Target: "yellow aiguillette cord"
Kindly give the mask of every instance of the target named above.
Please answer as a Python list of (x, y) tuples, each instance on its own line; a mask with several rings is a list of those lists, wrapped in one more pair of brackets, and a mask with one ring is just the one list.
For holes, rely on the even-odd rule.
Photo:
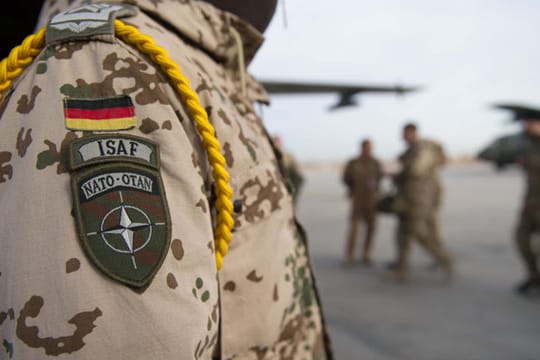
[[(209, 162), (212, 167), (212, 175), (215, 181), (217, 221), (214, 237), (216, 265), (218, 270), (222, 267), (223, 259), (228, 250), (228, 245), (232, 238), (232, 229), (234, 225), (232, 198), (233, 193), (229, 183), (230, 176), (226, 168), (226, 162), (220, 150), (221, 146), (215, 135), (215, 131), (205, 110), (201, 105), (197, 94), (192, 90), (188, 80), (181, 72), (179, 66), (170, 59), (166, 50), (156, 44), (152, 38), (139, 32), (135, 27), (126, 24), (119, 20), (115, 20), (115, 33), (118, 38), (135, 47), (154, 61), (167, 76), (178, 93), (182, 102), (187, 108), (196, 126), (207, 153)], [(25, 38), (21, 45), (17, 46), (10, 52), (9, 56), (0, 62), (0, 101), (4, 96), (3, 92), (11, 86), (13, 79), (20, 75), (23, 71), (45, 47), (45, 28)]]

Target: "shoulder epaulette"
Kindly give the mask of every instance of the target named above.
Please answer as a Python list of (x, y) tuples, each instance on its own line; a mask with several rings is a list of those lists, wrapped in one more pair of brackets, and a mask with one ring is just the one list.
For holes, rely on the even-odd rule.
[(121, 4), (91, 4), (62, 12), (52, 17), (46, 28), (46, 45), (60, 42), (85, 39), (98, 35), (110, 35), (112, 40), (115, 33), (114, 23), (116, 18), (133, 16), (137, 14), (137, 9), (133, 6)]

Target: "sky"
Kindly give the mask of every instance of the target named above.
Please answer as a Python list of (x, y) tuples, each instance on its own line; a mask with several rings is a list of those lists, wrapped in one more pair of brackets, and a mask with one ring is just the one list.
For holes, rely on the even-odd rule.
[(302, 0), (280, 0), (276, 14), (265, 34), (266, 40), (248, 70), (259, 80), (281, 80), (362, 84), (421, 86), (423, 91), (405, 96), (366, 94), (359, 96), (360, 106), (328, 113), (328, 108), (337, 100), (336, 95), (301, 95), (273, 97), (271, 106), (263, 109), (264, 122), (271, 133), (281, 135), (287, 148), (301, 161), (338, 161), (357, 154), (359, 141), (367, 137), (372, 139), (376, 155), (383, 159), (393, 159), (405, 148), (400, 136), (403, 124), (411, 120), (418, 124), (422, 136), (440, 141), (452, 157), (475, 154), (497, 136), (518, 131), (520, 126), (508, 122), (510, 114), (490, 108), (495, 102), (515, 102), (540, 106), (540, 40), (540, 1), (530, 0), (407, 0), (340, 0), (324, 1)]

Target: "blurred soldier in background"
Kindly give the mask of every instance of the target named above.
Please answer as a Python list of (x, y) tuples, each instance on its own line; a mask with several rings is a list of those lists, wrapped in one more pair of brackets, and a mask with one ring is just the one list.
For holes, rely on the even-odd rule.
[(282, 158), (283, 170), (285, 172), (290, 189), (294, 204), (296, 206), (298, 202), (300, 191), (302, 187), (305, 180), (299, 165), (293, 155), (289, 152), (285, 150), (282, 139), (279, 135), (275, 135), (273, 139), (274, 144), (281, 153)]
[(534, 234), (540, 234), (540, 110), (530, 109), (523, 110), (519, 113), (516, 113), (516, 117), (519, 117), (523, 124), (525, 132), (530, 139), (528, 148), (519, 160), (526, 174), (526, 191), (522, 209), (516, 232), (516, 240), (519, 252), (525, 264), (527, 272), (526, 279), (517, 288), (518, 293), (526, 294), (532, 291), (540, 292), (540, 274), (538, 264), (538, 254), (533, 250), (532, 239)]
[(371, 261), (371, 251), (376, 224), (377, 207), (379, 184), (383, 174), (381, 165), (372, 155), (372, 144), (370, 140), (366, 139), (361, 142), (361, 154), (348, 162), (343, 173), (342, 180), (348, 190), (348, 194), (351, 199), (351, 206), (349, 230), (346, 247), (345, 258), (345, 264), (349, 265), (354, 262), (354, 256), (356, 241), (360, 223), (365, 223), (366, 227), (366, 234), (362, 254), (362, 262), (369, 265)]
[(445, 163), (446, 159), (442, 146), (434, 141), (419, 138), (417, 132), (417, 125), (410, 123), (403, 128), (403, 138), (408, 146), (406, 150), (399, 158), (402, 165), (401, 171), (395, 178), (397, 192), (396, 199), (399, 222), (397, 232), (397, 260), (389, 267), (394, 270), (397, 280), (407, 280), (409, 275), (409, 260), (412, 241), (416, 239), (421, 246), (451, 275), (452, 269), (451, 259), (442, 244), (439, 226), (439, 211), (442, 195), (442, 186), (440, 182), (438, 173), (441, 166)]

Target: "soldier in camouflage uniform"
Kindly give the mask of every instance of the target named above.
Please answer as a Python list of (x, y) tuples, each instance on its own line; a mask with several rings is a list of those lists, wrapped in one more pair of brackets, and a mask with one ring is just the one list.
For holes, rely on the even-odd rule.
[(524, 294), (534, 291), (540, 291), (540, 275), (538, 263), (538, 254), (533, 251), (532, 244), (532, 238), (536, 233), (537, 237), (540, 233), (540, 110), (529, 109), (526, 113), (522, 113), (518, 115), (524, 124), (525, 131), (529, 138), (529, 145), (526, 151), (520, 160), (526, 174), (526, 184), (527, 186), (522, 210), (516, 231), (516, 240), (518, 249), (526, 267), (527, 275), (526, 280), (517, 287), (518, 292)]
[(452, 260), (442, 245), (438, 218), (442, 195), (442, 187), (437, 173), (446, 160), (442, 146), (434, 141), (418, 138), (416, 125), (411, 123), (404, 126), (403, 137), (408, 146), (406, 150), (400, 157), (402, 169), (395, 179), (397, 189), (396, 204), (399, 221), (397, 232), (397, 239), (398, 255), (397, 260), (392, 266), (398, 280), (408, 280), (410, 248), (413, 240), (417, 240), (420, 245), (441, 265), (445, 268), (450, 276), (452, 269)]
[[(330, 357), (304, 235), (294, 216), (292, 203), (266, 132), (253, 107), (254, 102), (268, 103), (267, 94), (250, 75), (243, 83), (238, 58), (241, 45), (245, 63), (249, 63), (263, 39), (259, 31), (236, 16), (199, 0), (129, 0), (129, 7), (110, 0), (107, 5), (85, 0), (46, 0), (39, 23), (47, 27), (47, 47), (15, 81), (0, 105), (0, 320), (0, 359), (41, 359), (59, 356), (83, 359), (325, 359)], [(221, 270), (217, 272), (213, 236), (216, 205), (212, 195), (213, 183), (205, 149), (189, 115), (167, 78), (147, 56), (108, 32), (94, 33), (90, 30), (102, 26), (108, 29), (115, 15), (155, 39), (181, 68), (201, 100), (221, 142), (234, 193), (235, 217), (234, 237)]]
[(362, 262), (368, 265), (371, 261), (371, 251), (376, 225), (377, 206), (380, 181), (383, 175), (382, 168), (379, 162), (372, 155), (372, 145), (371, 141), (366, 139), (361, 142), (361, 154), (348, 162), (343, 173), (342, 180), (348, 189), (348, 193), (352, 201), (351, 206), (350, 221), (345, 256), (345, 264), (352, 264), (354, 261), (354, 253), (360, 222), (366, 223), (366, 234), (362, 254)]

